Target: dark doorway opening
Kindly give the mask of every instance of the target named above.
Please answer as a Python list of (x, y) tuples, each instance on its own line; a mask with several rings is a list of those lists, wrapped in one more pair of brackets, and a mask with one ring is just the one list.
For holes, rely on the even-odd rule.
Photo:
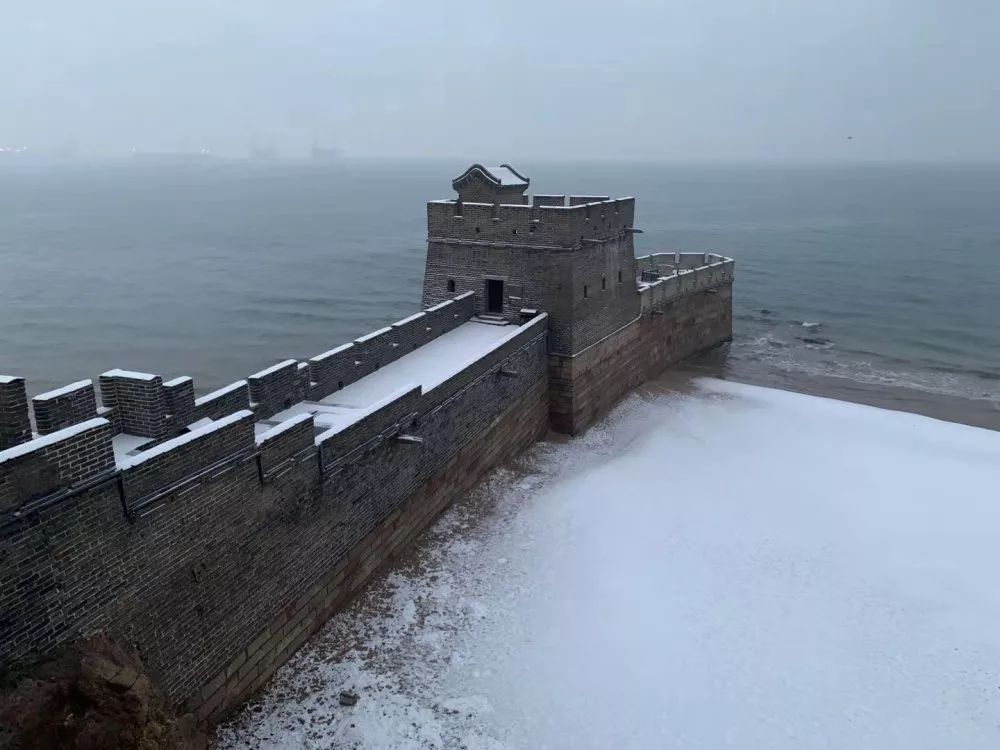
[(486, 310), (490, 313), (503, 313), (503, 289), (504, 283), (502, 280), (490, 279), (486, 279), (485, 285)]

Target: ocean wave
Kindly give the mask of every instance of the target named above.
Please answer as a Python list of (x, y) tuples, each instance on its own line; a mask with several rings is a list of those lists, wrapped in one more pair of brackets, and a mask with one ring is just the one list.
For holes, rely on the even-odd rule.
[(810, 376), (844, 378), (862, 384), (899, 387), (935, 394), (979, 400), (983, 399), (1000, 403), (1000, 374), (991, 371), (978, 369), (961, 369), (943, 366), (913, 367), (913, 362), (872, 352), (866, 353), (838, 349), (832, 340), (825, 337), (794, 337), (782, 338), (772, 331), (748, 336), (736, 336), (730, 349), (728, 362), (738, 368), (740, 362), (760, 363), (786, 372)]

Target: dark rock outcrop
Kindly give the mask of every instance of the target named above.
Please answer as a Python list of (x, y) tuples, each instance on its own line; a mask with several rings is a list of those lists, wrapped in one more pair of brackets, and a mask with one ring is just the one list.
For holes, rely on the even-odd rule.
[(99, 634), (64, 647), (56, 653), (30, 663), (24, 662), (0, 675), (0, 749), (29, 750), (56, 748), (70, 750), (103, 750), (113, 748), (151, 750), (190, 750), (206, 747), (204, 736), (199, 733), (191, 716), (179, 717), (172, 715), (147, 675), (138, 657), (110, 640), (106, 635)]

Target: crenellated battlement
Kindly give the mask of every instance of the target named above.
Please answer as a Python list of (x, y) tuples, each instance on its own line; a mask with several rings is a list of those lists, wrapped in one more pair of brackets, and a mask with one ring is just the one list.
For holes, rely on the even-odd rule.
[(541, 246), (566, 249), (578, 248), (588, 243), (610, 242), (624, 237), (634, 229), (634, 198), (609, 199), (602, 196), (570, 196), (567, 203), (566, 196), (536, 196), (531, 204), (501, 204), (460, 202), (454, 199), (428, 202), (428, 242), (456, 242), (519, 246)]
[(683, 296), (713, 289), (733, 281), (735, 263), (731, 258), (711, 253), (658, 253), (636, 258), (642, 280), (639, 285), (642, 313), (660, 311), (669, 303)]
[[(101, 406), (92, 380), (84, 380), (35, 396), (28, 405), (23, 378), (0, 375), (0, 433), (15, 444), (0, 452), (3, 491), (0, 513), (20, 509), (47, 497), (69, 493), (99, 474), (120, 471), (122, 502), (128, 513), (134, 515), (217, 465), (257, 454), (254, 432), (263, 433), (269, 464), (275, 461), (278, 427), (270, 423), (271, 418), (302, 401), (317, 402), (357, 382), (467, 322), (473, 316), (472, 293), (465, 293), (302, 362), (289, 358), (196, 399), (193, 379), (185, 375), (165, 381), (157, 374), (114, 369), (99, 375)], [(386, 414), (414, 413), (427, 406), (420, 387), (355, 412), (336, 427), (310, 427), (310, 438), (328, 463), (385, 429)], [(307, 422), (298, 415), (287, 420), (299, 425)], [(30, 432), (31, 412), (38, 432)]]
[(93, 480), (113, 473), (116, 467), (112, 443), (113, 430), (109, 420), (95, 417), (0, 452), (0, 515), (19, 517), (38, 506), (59, 498), (71, 489), (84, 487)]

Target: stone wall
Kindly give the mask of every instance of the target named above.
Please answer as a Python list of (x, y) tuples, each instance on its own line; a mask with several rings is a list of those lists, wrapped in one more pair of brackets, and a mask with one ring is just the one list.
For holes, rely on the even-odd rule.
[(513, 457), (543, 436), (547, 428), (547, 387), (544, 379), (539, 379), (500, 416), (482, 429), (480, 433), (405, 500), (391, 511), (331, 569), (299, 596), (286, 598), (276, 616), (256, 633), (203, 688), (195, 700), (200, 701), (199, 713), (203, 720), (213, 721), (257, 691), (289, 657), (383, 566), (414, 540), (454, 498), (471, 489), (486, 472)]
[(532, 204), (508, 205), (435, 201), (428, 204), (428, 246), (423, 301), (428, 306), (461, 292), (473, 292), (476, 313), (485, 312), (485, 280), (496, 279), (504, 282), (503, 316), (516, 321), (522, 308), (544, 310), (550, 317), (550, 349), (566, 355), (592, 344), (638, 314), (639, 295), (635, 283), (636, 270), (633, 239), (634, 198), (610, 199), (600, 196), (563, 196), (536, 196)]
[(663, 371), (666, 367), (698, 352), (732, 340), (732, 282), (727, 281), (667, 300), (656, 309), (649, 305), (637, 319), (572, 357), (549, 354), (550, 420), (553, 428), (564, 433), (577, 434), (614, 405), (624, 394)]
[(0, 375), (0, 450), (5, 450), (27, 441), (31, 439), (31, 425), (25, 379), (14, 376)]
[(39, 434), (48, 434), (97, 416), (96, 395), (92, 380), (83, 380), (59, 389), (40, 394), (32, 399), (32, 407), (36, 422), (36, 429)]
[[(135, 647), (170, 700), (212, 721), (263, 682), (332, 611), (460, 492), (469, 488), (487, 470), (539, 438), (547, 428), (546, 318), (542, 315), (515, 332), (491, 352), (430, 391), (395, 395), (352, 427), (351, 441), (315, 434), (311, 417), (297, 417), (253, 438), (253, 412), (243, 410), (124, 460), (116, 467), (111, 450), (112, 424), (98, 417), (6, 451), (0, 471), (0, 666), (98, 630)], [(143, 380), (142, 374), (114, 373), (109, 379)], [(247, 393), (245, 382), (214, 399)], [(440, 325), (450, 325), (456, 314), (446, 305)], [(423, 441), (397, 439), (404, 434)]]

